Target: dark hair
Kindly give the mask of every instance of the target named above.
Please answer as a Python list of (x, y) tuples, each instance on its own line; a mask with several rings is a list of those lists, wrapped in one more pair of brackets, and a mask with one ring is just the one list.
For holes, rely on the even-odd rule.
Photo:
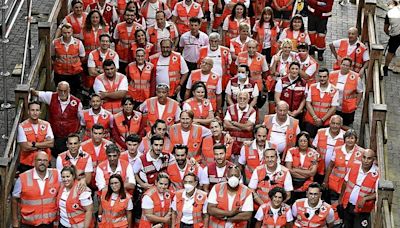
[(223, 127), (223, 122), (216, 118), (215, 118), (211, 120), (210, 124), (214, 122), (217, 122), (222, 129), (223, 129), (224, 125)]
[(118, 154), (120, 154), (120, 150), (116, 144), (112, 143), (106, 146), (106, 153), (107, 155), (111, 153), (116, 152)]
[(120, 174), (112, 174), (109, 179), (107, 192), (105, 196), (105, 200), (108, 201), (109, 201), (111, 196), (113, 192), (112, 188), (111, 187), (111, 179), (114, 178), (118, 179), (118, 182), (119, 180), (121, 186), (120, 187), (118, 194), (121, 200), (126, 198), (126, 194), (124, 186), (124, 183), (122, 178)]
[(161, 119), (157, 119), (153, 125), (151, 127), (151, 134), (155, 134), (155, 131), (158, 125), (159, 123), (160, 125), (160, 123), (165, 125), (167, 126), (166, 122), (165, 121)]
[(28, 103), (28, 109), (30, 109), (31, 105), (39, 105), (40, 109), (41, 107), (41, 103), (37, 101), (32, 101)]
[(194, 178), (194, 179), (197, 183), (196, 187), (195, 185), (196, 188), (199, 184), (199, 180), (198, 176), (194, 173), (189, 171), (189, 172), (185, 174), (182, 180), (183, 180), (188, 176), (190, 176)]
[(125, 105), (127, 101), (129, 101), (134, 105), (135, 104), (134, 99), (130, 96), (129, 95), (124, 97), (121, 99), (121, 106)]
[(151, 145), (153, 145), (155, 141), (157, 141), (162, 140), (164, 143), (164, 138), (161, 136), (157, 134), (153, 135), (150, 139)]
[(80, 141), (80, 137), (79, 134), (75, 133), (71, 133), (67, 136), (67, 140), (70, 138), (78, 138), (78, 141)]
[(321, 185), (319, 183), (315, 182), (314, 182), (310, 184), (307, 189), (308, 190), (311, 188), (318, 188), (321, 193), (322, 190)]
[(194, 112), (191, 110), (185, 110), (180, 113), (180, 117), (181, 117), (183, 113), (187, 113), (190, 118), (193, 119), (194, 117)]
[(271, 30), (274, 26), (275, 28), (274, 17), (274, 12), (272, 8), (268, 6), (266, 7), (262, 10), (261, 16), (259, 22), (259, 27), (262, 28), (263, 28), (264, 24), (267, 21), (264, 21), (264, 16), (267, 12), (268, 13), (271, 15), (271, 18), (269, 22), (270, 28)]
[(160, 10), (158, 10), (155, 15), (162, 13), (164, 16), (165, 19), (166, 17), (166, 15), (164, 11)]
[(309, 50), (309, 45), (306, 43), (300, 43), (297, 45), (297, 49), (304, 49)]
[(298, 135), (297, 133), (295, 146), (298, 147), (299, 145), (299, 141), (300, 137), (305, 136), (308, 142), (308, 147), (312, 148), (311, 139), (311, 137), (309, 133), (305, 131), (301, 131)]
[(220, 143), (216, 143), (215, 145), (214, 143), (213, 150), (219, 149), (223, 149), (226, 153), (226, 146), (224, 144)]
[(256, 134), (259, 129), (264, 128), (266, 131), (268, 135), (268, 131), (269, 131), (267, 127), (265, 125), (261, 124), (258, 124), (254, 127), (253, 132), (253, 133), (254, 138)]
[(296, 62), (292, 62), (291, 64), (290, 62), (289, 69), (294, 65), (298, 66), (300, 69), (300, 66), (301, 68), (300, 63)]
[(191, 91), (192, 96), (194, 97), (194, 93), (197, 88), (203, 88), (205, 92), (205, 94), (204, 98), (207, 98), (207, 88), (204, 82), (200, 81), (196, 81), (192, 86)]
[(294, 19), (295, 20), (301, 20), (302, 24), (301, 29), (300, 27), (300, 32), (304, 32), (305, 30), (304, 20), (303, 19), (301, 15), (299, 14), (295, 14), (297, 15), (294, 15), (290, 21), (290, 30), (294, 31), (293, 26)]
[(140, 13), (140, 8), (138, 4), (137, 3), (137, 2), (130, 0), (131, 1), (127, 2), (126, 7), (127, 10), (128, 6), (129, 5), (134, 4), (134, 5), (136, 9), (136, 15), (135, 13), (136, 18), (140, 18), (140, 14), (139, 11)]
[(100, 129), (104, 130), (105, 129), (104, 126), (101, 125), (96, 123), (96, 125), (95, 123), (92, 127), (92, 131), (95, 130), (100, 130)]
[(236, 3), (232, 10), (232, 12), (230, 16), (229, 20), (232, 21), (235, 19), (236, 15), (236, 9), (238, 6), (242, 6), (243, 8), (243, 18), (246, 18), (247, 16), (247, 9), (244, 4), (244, 3), (239, 2), (237, 3)]
[(145, 37), (145, 42), (147, 42), (147, 40), (146, 31), (142, 29), (138, 29), (135, 31), (134, 38), (135, 36), (135, 41), (136, 41), (138, 34), (138, 33), (143, 32), (143, 33)]
[(110, 66), (114, 66), (115, 68), (115, 64), (113, 60), (111, 59), (105, 59), (103, 63), (103, 68)]
[[(131, 9), (125, 8), (124, 15), (123, 13), (124, 17), (127, 13), (128, 12), (135, 12)], [(139, 11), (139, 9), (135, 10), (138, 11)], [(136, 14), (135, 13), (135, 15), (136, 15)]]
[(135, 142), (140, 143), (142, 139), (141, 138), (138, 134), (131, 134), (129, 135), (125, 138), (125, 142)]
[(173, 149), (172, 154), (175, 154), (176, 150), (180, 150), (184, 149), (185, 150), (185, 154), (189, 153), (188, 152), (188, 146), (186, 145), (181, 144), (177, 144), (175, 145), (174, 145)]
[(328, 75), (329, 77), (329, 70), (327, 68), (323, 67), (321, 68), (319, 68), (319, 73), (321, 73), (326, 72)]
[(192, 17), (189, 19), (189, 23), (196, 23), (201, 24), (201, 19), (197, 17)]
[(357, 141), (358, 137), (357, 132), (353, 129), (349, 129), (344, 133), (343, 137), (344, 141), (347, 137), (354, 136), (356, 139)]
[(162, 39), (160, 42), (160, 47), (162, 44), (162, 43), (167, 41), (170, 42), (170, 47), (174, 46), (173, 45), (173, 43), (171, 39), (167, 38), (166, 39)]
[(352, 66), (353, 60), (349, 57), (344, 57), (341, 61), (340, 63), (343, 63), (343, 61), (349, 61), (350, 62), (350, 66)]
[(160, 172), (157, 176), (157, 181), (158, 183), (160, 179), (164, 178), (168, 180), (168, 181), (170, 185), (171, 181), (169, 175), (165, 172)]
[(73, 177), (74, 180), (78, 179), (77, 178), (77, 171), (74, 165), (70, 165), (72, 166), (64, 166), (60, 173), (61, 174), (66, 171), (70, 172)]
[(71, 7), (74, 7), (76, 4), (81, 3), (83, 6), (83, 1), (81, 0), (72, 0), (71, 3)]
[(247, 77), (250, 77), (250, 70), (249, 66), (244, 64), (241, 64), (237, 67), (240, 68), (245, 68), (246, 72), (247, 73), (248, 73)]
[(268, 195), (271, 201), (274, 195), (275, 197), (275, 194), (279, 192), (280, 193), (282, 194), (283, 200), (285, 200), (287, 196), (287, 194), (284, 188), (280, 187), (275, 187), (268, 192)]
[(111, 40), (111, 36), (107, 33), (103, 33), (99, 35), (99, 39), (100, 41), (103, 37), (107, 37), (110, 41)]
[(90, 32), (92, 31), (92, 25), (91, 18), (94, 13), (98, 13), (100, 19), (99, 23), (102, 27), (104, 30), (106, 26), (106, 22), (105, 22), (103, 17), (99, 10), (95, 9), (94, 9), (90, 11), (86, 18), (84, 27), (85, 31)]

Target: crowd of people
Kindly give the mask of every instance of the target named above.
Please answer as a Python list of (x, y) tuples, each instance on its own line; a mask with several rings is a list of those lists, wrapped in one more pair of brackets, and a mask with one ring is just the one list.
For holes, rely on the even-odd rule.
[[(107, 227), (178, 227), (182, 228), (211, 227), (371, 227), (370, 214), (374, 206), (379, 175), (375, 151), (357, 146), (358, 136), (352, 125), (364, 92), (362, 79), (369, 64), (368, 49), (358, 38), (358, 29), (348, 28), (348, 37), (326, 44), (327, 22), (332, 13), (333, 0), (307, 1), (307, 26), (300, 14), (292, 15), (294, 0), (252, 1), (244, 0), (182, 0), (146, 0), (142, 1), (110, 0), (71, 0), (70, 12), (59, 26), (51, 46), (56, 91), (38, 91), (31, 88), (31, 95), (36, 99), (28, 104), (28, 119), (19, 124), (17, 141), (20, 147), (20, 160), (18, 176), (12, 194), (12, 227)], [(327, 45), (336, 60), (332, 70), (320, 66)], [(40, 119), (42, 104), (48, 105), (47, 120)]]

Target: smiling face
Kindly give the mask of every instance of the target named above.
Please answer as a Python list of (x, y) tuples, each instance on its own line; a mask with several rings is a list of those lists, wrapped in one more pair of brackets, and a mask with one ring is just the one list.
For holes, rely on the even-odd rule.
[(293, 27), (294, 32), (295, 31), (299, 31), (301, 28), (303, 23), (301, 19), (294, 19), (292, 23)]
[(61, 101), (67, 101), (70, 94), (70, 90), (69, 85), (63, 83), (59, 83), (58, 87), (57, 88), (57, 92), (58, 96)]
[(306, 136), (304, 135), (303, 135), (299, 138), (298, 142), (299, 148), (302, 150), (307, 150), (308, 146), (308, 140)]
[(181, 121), (181, 125), (182, 129), (187, 130), (189, 130), (193, 122), (193, 120), (189, 115), (187, 112), (183, 112), (180, 117)]
[(120, 190), (122, 186), (121, 181), (120, 183), (119, 179), (115, 178), (111, 178), (109, 182), (109, 184), (114, 194), (115, 193), (119, 193)]
[(211, 121), (210, 128), (211, 131), (213, 136), (215, 137), (219, 137), (222, 133), (222, 127), (218, 122), (214, 121), (212, 123)]
[(214, 153), (214, 157), (216, 164), (221, 165), (225, 163), (226, 157), (226, 153), (224, 149), (215, 149), (213, 151)]
[(100, 40), (100, 48), (105, 51), (106, 49), (107, 51), (110, 47), (110, 38), (106, 36), (102, 36)]
[(71, 188), (73, 186), (74, 182), (74, 178), (72, 174), (69, 170), (66, 170), (61, 173), (62, 182), (66, 188)]
[(77, 3), (73, 6), (73, 10), (72, 8), (74, 14), (78, 16), (81, 16), (83, 12), (83, 5), (81, 3)]
[(236, 16), (243, 17), (244, 9), (242, 6), (238, 5), (236, 8), (235, 13), (236, 11)]
[(100, 19), (101, 15), (97, 12), (95, 12), (91, 15), (90, 20), (92, 25), (95, 26), (99, 25), (100, 21)]
[(123, 108), (123, 110), (126, 115), (131, 115), (133, 111), (134, 104), (129, 100), (128, 100), (124, 103)]
[(29, 105), (28, 114), (31, 120), (35, 121), (38, 120), (41, 112), (40, 109), (41, 109), (39, 104), (31, 104)]
[(183, 166), (184, 166), (187, 160), (187, 154), (185, 149), (175, 149), (175, 158), (178, 164), (178, 165)]
[(315, 207), (318, 203), (320, 199), (321, 195), (321, 192), (319, 188), (309, 188), (306, 195), (307, 195), (308, 201), (309, 205)]
[(196, 99), (200, 100), (200, 101), (204, 99), (206, 91), (205, 90), (203, 87), (197, 87), (195, 91), (193, 91), (193, 95)]
[(145, 52), (142, 50), (140, 50), (136, 52), (136, 56), (135, 58), (137, 65), (143, 65), (145, 62)]
[(68, 137), (67, 142), (67, 147), (69, 151), (71, 154), (72, 155), (76, 155), (78, 153), (80, 146), (80, 141), (78, 137)]
[(346, 146), (350, 148), (353, 148), (355, 145), (357, 141), (357, 138), (353, 135), (351, 135), (349, 136), (344, 139), (345, 141)]
[(266, 166), (271, 170), (275, 169), (275, 168), (277, 165), (277, 154), (275, 150), (273, 150), (269, 149), (264, 152), (264, 158)]
[(136, 41), (138, 44), (142, 44), (142, 45), (146, 44), (146, 33), (145, 35), (144, 31), (140, 31), (136, 33)]
[(283, 196), (281, 192), (276, 192), (274, 196), (272, 197), (271, 202), (275, 208), (279, 208), (281, 205), (284, 199), (283, 200)]
[(157, 182), (156, 180), (156, 185), (158, 192), (162, 194), (163, 193), (168, 189), (169, 185), (169, 179), (165, 178), (160, 178)]
[(37, 171), (42, 173), (45, 172), (49, 164), (49, 159), (46, 153), (44, 152), (38, 152), (35, 159), (34, 164), (34, 166)]

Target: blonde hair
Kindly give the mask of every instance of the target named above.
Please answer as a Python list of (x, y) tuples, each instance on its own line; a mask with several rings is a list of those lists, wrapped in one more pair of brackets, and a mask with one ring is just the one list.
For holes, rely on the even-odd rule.
[(293, 43), (292, 40), (291, 40), (287, 38), (285, 38), (282, 42), (280, 46), (281, 50), (285, 45), (290, 45), (290, 47), (293, 47)]

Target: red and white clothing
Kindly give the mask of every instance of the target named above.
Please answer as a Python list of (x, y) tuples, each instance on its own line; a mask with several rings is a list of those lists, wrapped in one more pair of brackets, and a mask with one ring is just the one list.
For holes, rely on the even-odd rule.
[[(70, 223), (69, 217), (66, 209), (67, 205), (66, 203), (69, 198), (69, 195), (74, 193), (70, 190), (74, 190), (74, 187), (69, 190), (66, 188), (62, 188), (63, 190), (61, 194), (58, 206), (59, 206), (59, 215), (60, 221), (59, 219), (60, 224), (64, 226), (65, 227), (73, 227)], [(83, 207), (89, 206), (93, 204), (93, 202), (90, 191), (82, 191), (84, 192), (80, 193), (78, 197), (80, 205)]]
[[(50, 92), (40, 91), (39, 90), (38, 95), (39, 102), (42, 102), (48, 105), (50, 105), (53, 93), (54, 92)], [(60, 104), (62, 112), (64, 112), (66, 108), (71, 102), (70, 95), (66, 101), (61, 101), (58, 97), (58, 100)], [(83, 108), (82, 103), (79, 103), (78, 106), (78, 113), (77, 118), (80, 118), (80, 113), (82, 112)]]
[(201, 47), (208, 46), (209, 44), (209, 40), (208, 35), (201, 31), (199, 31), (199, 33), (197, 37), (192, 35), (193, 34), (189, 31), (183, 34), (180, 38), (179, 45), (179, 47), (183, 48), (182, 55), (185, 60), (192, 63), (197, 63), (199, 59), (200, 54), (199, 50)]
[[(185, 190), (183, 191), (182, 196), (183, 201), (182, 216), (181, 221), (179, 221), (179, 223), (182, 222), (186, 224), (193, 224), (193, 210), (195, 202), (195, 198), (197, 191), (200, 191), (197, 189), (195, 189), (195, 191), (191, 197), (188, 197)], [(171, 208), (175, 211), (178, 211), (177, 206), (177, 199), (176, 195), (175, 195), (171, 204)], [(207, 214), (207, 200), (203, 205), (202, 212), (203, 214)]]
[[(71, 155), (69, 151), (67, 152), (68, 162), (75, 166), (76, 166), (79, 159), (83, 159), (83, 156), (88, 156), (86, 165), (83, 171), (85, 173), (91, 173), (94, 171), (93, 167), (94, 167), (91, 156), (85, 152), (80, 149), (79, 148), (78, 154), (74, 157)], [(56, 162), (56, 166), (57, 170), (61, 173), (62, 169), (64, 168), (62, 156), (57, 156)]]
[[(96, 94), (98, 94), (101, 92), (108, 92), (105, 87), (105, 86), (101, 80), (97, 77), (93, 85), (93, 89)], [(120, 84), (118, 86), (117, 91), (128, 91), (128, 83), (127, 78), (126, 76), (121, 74), (123, 77)], [(108, 80), (108, 81), (111, 85), (112, 88), (114, 84), (114, 83), (118, 83), (114, 80), (112, 81)]]
[[(139, 175), (139, 176), (143, 182), (148, 183), (148, 180), (146, 174), (143, 169), (143, 164), (141, 159), (136, 159), (134, 164), (133, 167), (133, 173)], [(153, 158), (150, 154), (150, 152), (147, 152), (143, 155), (145, 155), (145, 158), (149, 163), (150, 161), (158, 172), (162, 167), (163, 165), (163, 161), (160, 156), (156, 158)], [(165, 162), (169, 162), (167, 163), (170, 164), (173, 162), (175, 162), (175, 158), (173, 156), (169, 156), (169, 160)]]
[[(355, 49), (358, 47), (357, 44), (357, 43), (361, 41), (358, 41), (353, 44), (350, 44), (348, 40), (349, 39), (344, 39), (348, 44), (347, 52), (346, 56), (351, 56)], [(343, 39), (339, 39), (332, 42), (332, 43), (336, 50), (338, 50)], [(365, 51), (362, 57), (364, 63), (370, 59), (369, 52), (367, 51)]]
[[(325, 154), (325, 167), (328, 167), (329, 163), (331, 162), (334, 151), (334, 150), (336, 143), (337, 140), (343, 140), (343, 136), (345, 132), (344, 130), (340, 129), (339, 134), (334, 137), (329, 133), (329, 128), (326, 129), (325, 134), (327, 138), (327, 148)], [(313, 146), (317, 148), (318, 143), (319, 139), (318, 134), (317, 134), (314, 139), (312, 143)]]
[(238, 95), (241, 91), (249, 93), (251, 99), (259, 96), (259, 89), (257, 84), (255, 83), (253, 87), (248, 86), (246, 86), (250, 84), (250, 80), (248, 77), (244, 83), (243, 83), (239, 80), (237, 80), (237, 87), (236, 85), (232, 85), (232, 80), (229, 80), (227, 85), (225, 91), (226, 94), (231, 95), (236, 101)]
[(165, 2), (166, 1), (158, 0), (154, 3), (152, 3), (148, 0), (145, 0), (142, 4), (140, 8), (140, 12), (141, 14), (145, 19), (147, 28), (154, 26), (156, 23), (156, 19), (155, 21), (157, 11), (164, 11), (165, 15), (166, 15), (166, 19), (168, 19), (172, 16), (171, 11)]
[[(292, 182), (292, 178), (290, 172), (288, 172), (285, 177), (283, 188), (284, 188), (286, 192), (289, 192), (294, 190)], [(266, 174), (269, 178), (271, 180), (275, 180), (275, 177), (282, 172), (282, 167), (279, 163), (281, 162), (278, 160), (278, 163), (276, 168), (275, 171), (271, 172), (266, 168)], [(253, 173), (249, 182), (248, 187), (251, 189), (257, 189), (258, 183), (261, 181), (258, 176), (257, 172), (253, 172)]]
[[(107, 187), (107, 184), (108, 180), (105, 180), (104, 175), (105, 177), (103, 170), (98, 166), (97, 165), (96, 171), (95, 182), (96, 180), (96, 185), (100, 191), (101, 190)], [(126, 170), (125, 172), (126, 176), (126, 180), (124, 180), (124, 183), (130, 183), (134, 185), (136, 185), (136, 182), (132, 167), (133, 166), (128, 165)], [(119, 161), (118, 160), (118, 164), (114, 172), (111, 168), (108, 162), (107, 167), (107, 171), (110, 175), (110, 176), (114, 174), (123, 174), (121, 162)]]
[[(234, 104), (237, 105), (238, 115), (238, 120), (240, 120), (242, 118), (243, 114), (248, 112), (250, 108), (250, 105), (247, 104), (246, 108), (243, 110), (240, 109), (238, 104)], [(249, 121), (254, 124), (256, 123), (256, 112), (255, 112), (249, 116), (248, 121)], [(224, 120), (228, 121), (232, 121), (232, 118), (229, 112), (226, 112), (226, 114)]]
[[(379, 171), (379, 170), (376, 164), (373, 164), (371, 168), (366, 172), (364, 172), (361, 165), (360, 165), (357, 177), (356, 182), (351, 192), (349, 197), (348, 202), (353, 205), (357, 205), (358, 198), (360, 193), (361, 187), (363, 187), (363, 183), (368, 174), (372, 174), (374, 176), (378, 175)], [(347, 183), (349, 181), (350, 169), (348, 169), (348, 171), (344, 179)], [(375, 185), (375, 189), (378, 189), (378, 185), (379, 181), (376, 181)]]
[[(321, 199), (315, 207), (311, 207), (308, 202), (308, 199), (305, 199), (304, 206), (306, 210), (306, 211), (309, 215), (308, 217), (310, 221), (313, 217), (314, 216), (319, 216), (317, 215), (316, 215), (316, 211), (320, 209), (323, 205), (324, 202)], [(331, 208), (329, 208), (329, 212), (327, 217), (326, 219), (326, 223), (333, 223), (335, 219), (334, 216), (334, 210)], [(296, 202), (292, 207), (292, 214), (295, 219), (298, 215), (298, 209), (296, 206)]]
[[(261, 222), (263, 221), (265, 216), (271, 216), (271, 214), (264, 214), (264, 209), (263, 207), (259, 207), (254, 217), (256, 219)], [(277, 209), (270, 207), (269, 208), (275, 223), (282, 212), (280, 211), (283, 209), (279, 208)], [(286, 214), (286, 222), (289, 223), (293, 221), (294, 220), (291, 209), (288, 205), (286, 209), (287, 210), (285, 214)]]
[[(170, 85), (169, 69), (170, 61), (170, 56), (166, 57), (162, 55), (160, 55), (157, 62), (157, 65), (153, 66), (155, 67), (156, 77), (156, 84), (164, 83), (165, 84)], [(185, 74), (189, 72), (189, 70), (186, 63), (184, 58), (180, 54), (180, 73), (181, 75)]]
[[(348, 76), (352, 77), (354, 76), (350, 76), (354, 74), (354, 71), (351, 75), (351, 73), (344, 75), (342, 75), (339, 70), (338, 77), (338, 79), (336, 85), (334, 86), (338, 89), (339, 93), (339, 101), (340, 105), (338, 107), (337, 105), (337, 110), (340, 111), (342, 110), (343, 96), (346, 82), (348, 81)], [(359, 78), (358, 77), (357, 84), (357, 93), (363, 93), (364, 91), (364, 85), (361, 79)]]
[[(115, 65), (116, 69), (119, 69), (119, 57), (117, 53), (113, 50), (112, 49), (108, 49), (106, 53), (104, 53), (98, 49), (97, 50), (93, 50), (93, 51), (89, 53), (88, 58), (88, 63), (87, 61), (88, 68), (92, 67), (96, 67), (96, 63), (93, 54), (96, 51), (98, 51), (99, 56), (101, 60), (101, 62), (104, 62), (107, 58), (112, 56), (113, 57), (112, 59)], [(101, 67), (102, 69), (102, 64)]]
[(156, 22), (153, 28), (155, 34), (149, 34), (149, 30), (147, 30), (147, 32), (146, 37), (147, 35), (147, 39), (150, 43), (152, 35), (153, 36), (156, 36), (156, 43), (153, 43), (154, 47), (154, 50), (156, 53), (161, 51), (160, 42), (165, 39), (169, 39), (173, 40), (171, 36), (171, 32), (173, 31), (175, 35), (175, 39), (178, 35), (178, 31), (176, 26), (173, 22), (167, 21), (165, 23), (165, 27), (162, 29), (158, 27), (157, 23)]

